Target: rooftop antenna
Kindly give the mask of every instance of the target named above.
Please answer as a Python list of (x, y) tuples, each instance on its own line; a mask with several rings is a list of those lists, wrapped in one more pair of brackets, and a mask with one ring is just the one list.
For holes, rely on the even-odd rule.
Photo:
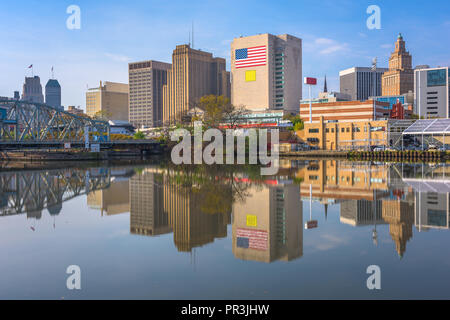
[(51, 71), (52, 75), (52, 79), (56, 79), (54, 77), (54, 68), (52, 65)]
[(194, 21), (192, 21), (192, 47), (194, 50)]

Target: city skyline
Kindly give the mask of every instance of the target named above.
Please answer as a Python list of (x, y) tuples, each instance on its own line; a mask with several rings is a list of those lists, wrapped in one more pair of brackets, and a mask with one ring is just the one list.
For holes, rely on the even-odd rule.
[[(372, 58), (377, 55), (380, 67), (387, 67), (393, 44), (399, 32), (403, 34), (414, 57), (413, 65), (427, 64), (433, 67), (449, 65), (448, 43), (441, 41), (450, 30), (450, 22), (445, 15), (449, 5), (444, 1), (434, 2), (435, 14), (432, 19), (425, 16), (429, 8), (419, 1), (409, 2), (408, 7), (385, 1), (379, 1), (381, 12), (381, 30), (369, 30), (365, 24), (369, 16), (366, 12), (369, 3), (355, 4), (349, 1), (326, 1), (319, 7), (304, 1), (285, 4), (272, 3), (255, 9), (252, 3), (240, 4), (241, 10), (233, 10), (233, 4), (219, 4), (210, 2), (206, 5), (196, 2), (187, 6), (178, 0), (163, 6), (154, 2), (135, 1), (133, 6), (125, 6), (116, 1), (97, 3), (79, 2), (81, 13), (81, 30), (70, 30), (66, 28), (66, 19), (70, 16), (65, 12), (69, 2), (56, 3), (48, 1), (30, 2), (25, 12), (14, 4), (0, 3), (1, 34), (4, 41), (4, 49), (0, 54), (0, 68), (10, 76), (0, 78), (1, 96), (12, 96), (14, 91), (20, 88), (24, 76), (29, 76), (28, 65), (34, 64), (34, 73), (44, 79), (51, 77), (51, 66), (55, 65), (55, 75), (64, 90), (62, 105), (79, 105), (85, 108), (84, 95), (87, 86), (92, 86), (100, 81), (128, 82), (127, 66), (129, 62), (151, 59), (168, 62), (176, 45), (189, 42), (189, 34), (194, 20), (195, 47), (227, 59), (227, 70), (230, 70), (230, 44), (233, 38), (267, 32), (274, 34), (289, 33), (304, 40), (303, 63), (304, 75), (320, 77), (320, 83), (326, 73), (330, 91), (339, 91), (339, 71), (354, 66), (369, 66)], [(149, 41), (142, 43), (140, 35), (147, 34)], [(148, 16), (153, 14), (158, 11), (157, 17), (149, 22)], [(13, 30), (6, 27), (14, 22), (16, 26)], [(41, 33), (41, 38), (30, 36)], [(267, 18), (272, 21), (267, 28)], [(31, 44), (35, 50), (27, 50)]]

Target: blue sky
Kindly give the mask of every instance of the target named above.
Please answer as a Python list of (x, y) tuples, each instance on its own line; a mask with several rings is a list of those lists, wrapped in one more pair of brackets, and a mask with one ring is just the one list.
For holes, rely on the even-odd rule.
[[(16, 1), (0, 2), (0, 96), (12, 96), (15, 89), (21, 91), (25, 76), (30, 74), (29, 65), (34, 64), (34, 73), (40, 76), (43, 87), (51, 75), (51, 66), (55, 67), (55, 75), (62, 87), (62, 105), (81, 105), (84, 109), (86, 87), (98, 86), (100, 80), (128, 83), (127, 62), (149, 59), (171, 62), (171, 54), (176, 45), (188, 42), (191, 24), (194, 20), (195, 47), (226, 58), (229, 70), (230, 42), (236, 37), (264, 33), (281, 34), (288, 33), (303, 39), (303, 75), (319, 77), (319, 88), (323, 87), (323, 75), (327, 75), (329, 90), (339, 91), (339, 71), (354, 66), (369, 66), (373, 57), (378, 57), (380, 67), (387, 66), (390, 53), (399, 32), (403, 33), (407, 48), (413, 56), (413, 65), (450, 66), (450, 2), (446, 0), (418, 1), (383, 1), (379, 0), (365, 1), (346, 0), (286, 1), (194, 1), (134, 1), (91, 1), (80, 0), (62, 1)], [(81, 8), (81, 30), (66, 29), (67, 7), (73, 3)], [(369, 16), (365, 11), (369, 5), (378, 5), (381, 10), (381, 30), (369, 30), (365, 24)]]

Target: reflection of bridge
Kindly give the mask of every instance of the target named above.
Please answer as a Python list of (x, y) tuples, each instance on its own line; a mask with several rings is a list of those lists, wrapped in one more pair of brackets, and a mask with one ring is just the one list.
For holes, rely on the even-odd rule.
[(43, 209), (47, 209), (51, 215), (58, 214), (62, 208), (62, 203), (81, 195), (87, 194), (91, 191), (108, 188), (110, 184), (110, 169), (91, 169), (87, 170), (75, 169), (55, 169), (57, 170), (35, 171), (5, 172), (0, 174), (0, 216), (5, 216), (19, 214), (27, 212), (30, 215), (39, 218)]

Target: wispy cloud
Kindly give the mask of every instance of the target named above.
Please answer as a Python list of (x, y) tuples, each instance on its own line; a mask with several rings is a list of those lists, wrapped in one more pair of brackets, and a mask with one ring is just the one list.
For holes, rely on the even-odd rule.
[(348, 44), (346, 43), (341, 43), (335, 40), (327, 38), (316, 38), (313, 42), (312, 44), (306, 46), (310, 49), (311, 49), (316, 52), (319, 52), (319, 54), (324, 55), (334, 54), (340, 52), (344, 52), (348, 50)]
[(341, 236), (338, 236), (329, 234), (327, 235), (323, 235), (321, 236), (321, 240), (316, 243), (315, 247), (317, 250), (324, 251), (328, 250), (333, 249), (340, 246), (345, 245), (348, 243), (348, 239), (345, 238)]
[(128, 62), (132, 59), (124, 55), (108, 53), (105, 53), (105, 57), (106, 56), (112, 60), (114, 61), (121, 62)]

